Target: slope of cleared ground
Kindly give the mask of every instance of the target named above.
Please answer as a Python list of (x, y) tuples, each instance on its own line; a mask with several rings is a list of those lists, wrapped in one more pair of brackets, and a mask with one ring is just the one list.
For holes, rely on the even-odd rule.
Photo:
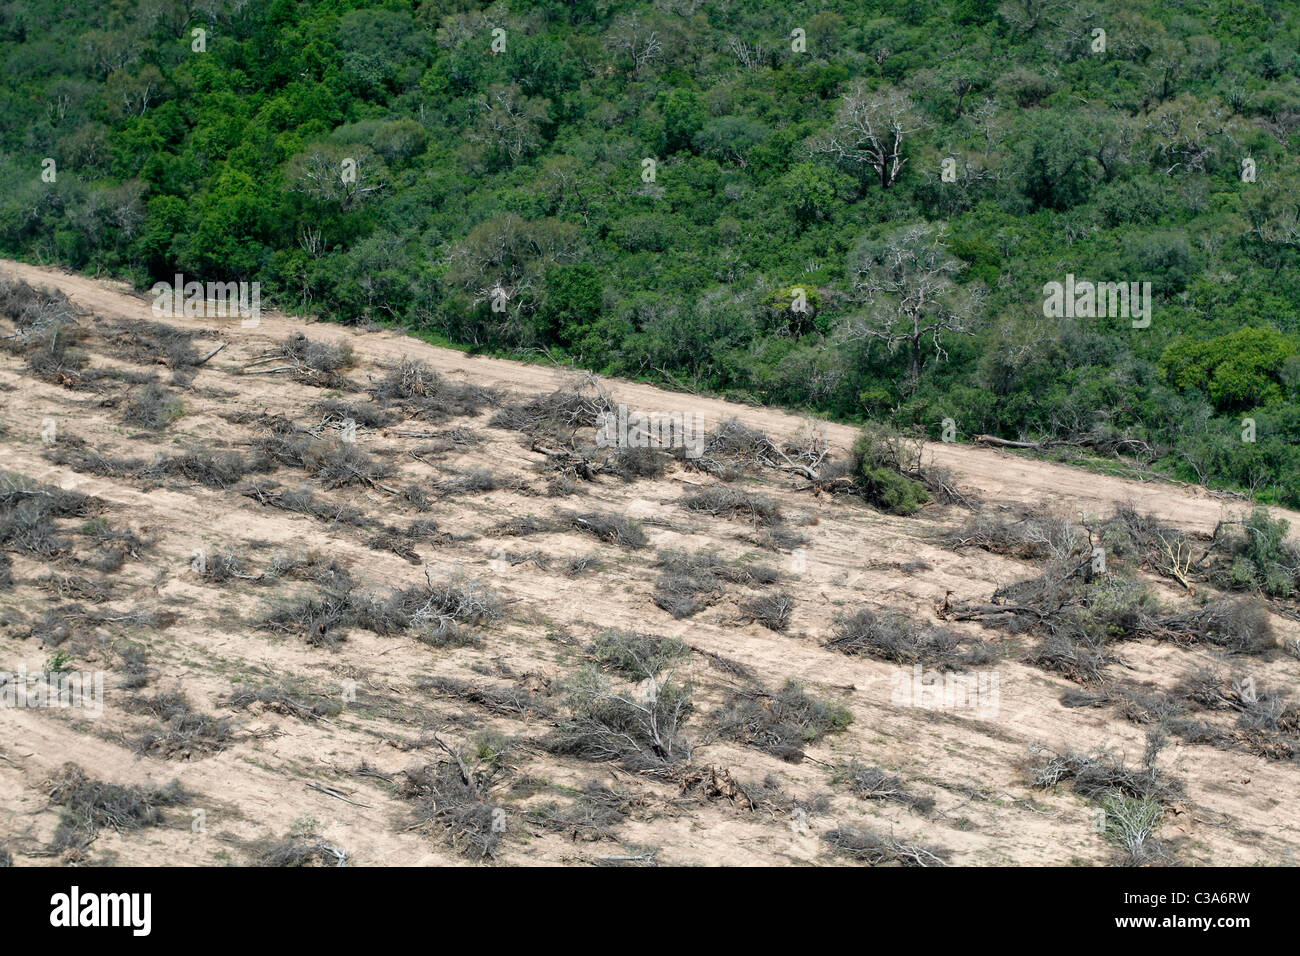
[[(0, 275), (66, 293), (72, 314), (47, 322), (0, 315), (0, 447), (3, 451), (0, 672), (103, 672), (103, 715), (84, 708), (0, 707), (0, 849), (17, 863), (280, 864), (759, 864), (808, 863), (1098, 864), (1115, 861), (1242, 864), (1295, 862), (1300, 721), (1284, 690), (1296, 684), (1294, 602), (1232, 586), (1208, 536), (1242, 506), (1190, 489), (1109, 478), (987, 450), (939, 445), (927, 453), (978, 506), (932, 503), (910, 518), (886, 515), (852, 494), (715, 450), (712, 470), (665, 454), (621, 455), (593, 447), (592, 411), (611, 398), (640, 410), (699, 414), (716, 433), (730, 422), (809, 449), (813, 425), (786, 414), (443, 350), (404, 337), (265, 315), (254, 329), (235, 320), (152, 317), (149, 303), (113, 284), (6, 261)], [(818, 425), (831, 457), (846, 459), (853, 429)], [(1109, 570), (1083, 568), (1095, 547), (1112, 559)], [(1172, 568), (1147, 546), (1153, 539), (1173, 547)]]

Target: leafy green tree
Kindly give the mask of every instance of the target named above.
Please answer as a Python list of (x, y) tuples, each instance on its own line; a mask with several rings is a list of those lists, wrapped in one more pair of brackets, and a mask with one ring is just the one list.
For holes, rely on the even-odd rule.
[(702, 129), (707, 118), (707, 113), (697, 93), (688, 89), (674, 88), (660, 94), (658, 102), (664, 121), (664, 153), (669, 154), (692, 147), (695, 135)]

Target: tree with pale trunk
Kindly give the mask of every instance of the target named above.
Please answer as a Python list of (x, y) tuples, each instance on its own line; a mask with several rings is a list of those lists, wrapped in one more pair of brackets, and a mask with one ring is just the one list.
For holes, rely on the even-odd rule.
[(910, 99), (903, 92), (891, 87), (870, 89), (864, 80), (859, 79), (850, 86), (841, 101), (830, 130), (815, 140), (813, 146), (814, 151), (831, 156), (843, 165), (856, 171), (870, 170), (883, 188), (888, 188), (896, 182), (907, 160), (902, 151), (905, 138), (920, 129), (923, 125)]
[(909, 384), (916, 386), (928, 347), (939, 360), (946, 358), (945, 337), (974, 334), (985, 303), (982, 286), (960, 286), (955, 280), (964, 264), (944, 246), (945, 232), (935, 225), (920, 223), (896, 228), (879, 239), (862, 239), (851, 255), (849, 265), (853, 291), (865, 308), (847, 319), (842, 331), (848, 341), (874, 340), (883, 343), (891, 353), (903, 348), (909, 356)]

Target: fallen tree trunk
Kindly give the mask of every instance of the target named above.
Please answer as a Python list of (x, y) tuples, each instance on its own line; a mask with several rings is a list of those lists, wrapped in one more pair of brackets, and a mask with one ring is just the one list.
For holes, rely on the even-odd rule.
[(1032, 442), (1008, 440), (985, 434), (974, 436), (973, 442), (977, 444), (999, 447), (1034, 450), (1043, 450), (1060, 442)]
[(980, 445), (1021, 450), (1044, 451), (1060, 447), (1087, 448), (1106, 454), (1118, 455), (1120, 448), (1125, 447), (1133, 449), (1151, 458), (1157, 457), (1150, 445), (1140, 439), (1128, 438), (1119, 438), (1111, 440), (1101, 440), (1088, 438), (1066, 439), (1049, 439), (1037, 441), (1025, 441), (1004, 439), (992, 435), (982, 434), (974, 436), (973, 443)]

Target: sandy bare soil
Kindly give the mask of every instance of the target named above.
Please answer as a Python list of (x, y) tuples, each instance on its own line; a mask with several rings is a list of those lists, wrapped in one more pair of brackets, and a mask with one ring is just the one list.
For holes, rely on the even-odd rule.
[[(441, 350), (389, 331), (367, 332), (267, 313), (255, 329), (234, 320), (167, 318), (167, 325), (196, 331), (199, 352), (229, 343), (179, 390), (184, 413), (158, 432), (124, 423), (122, 405), (134, 386), (117, 379), (73, 389), (35, 378), (21, 357), (0, 352), (0, 470), (103, 500), (103, 520), (148, 542), (112, 574), (91, 575), (73, 554), (52, 561), (13, 553), (13, 588), (0, 591), (0, 671), (38, 672), (61, 650), (70, 670), (105, 673), (103, 716), (66, 708), (0, 708), (0, 844), (20, 866), (83, 863), (212, 865), (253, 863), (294, 832), (345, 852), (349, 865), (464, 865), (481, 861), (442, 819), (422, 821), (405, 772), (452, 759), (441, 744), (495, 769), (480, 795), (494, 816), (496, 866), (619, 863), (800, 865), (852, 863), (824, 839), (837, 828), (856, 827), (943, 851), (952, 865), (1111, 863), (1117, 850), (1096, 825), (1096, 804), (1068, 788), (1033, 789), (1026, 772), (1031, 747), (1112, 751), (1140, 765), (1147, 728), (1111, 706), (1062, 707), (1061, 696), (1076, 684), (1022, 660), (1032, 637), (961, 621), (945, 625), (998, 646), (995, 707), (900, 706), (896, 692), (912, 668), (826, 648), (837, 615), (891, 607), (933, 624), (944, 601), (985, 601), (1001, 585), (1036, 574), (1033, 564), (985, 551), (941, 547), (937, 534), (965, 520), (960, 507), (929, 505), (913, 518), (889, 517), (856, 499), (810, 493), (802, 481), (772, 470), (738, 483), (775, 500), (805, 542), (779, 551), (761, 547), (748, 523), (684, 511), (679, 499), (716, 481), (676, 465), (661, 477), (629, 481), (603, 475), (566, 497), (549, 497), (545, 459), (519, 431), (488, 426), (497, 407), (441, 421), (405, 421), (357, 429), (356, 446), (392, 466), (390, 477), (333, 488), (288, 465), (262, 477), (363, 513), (364, 524), (329, 521), (268, 506), (232, 487), (208, 487), (181, 477), (106, 477), (52, 463), (45, 421), (105, 456), (146, 460), (192, 448), (248, 450), (263, 413), (334, 435), (313, 404), (329, 397), (358, 402), (395, 362), (415, 358), (454, 382), (497, 389), (506, 405), (567, 385), (571, 372)], [(570, 682), (592, 662), (591, 641), (608, 627), (681, 639), (692, 650), (674, 674), (692, 687), (691, 759), (668, 774), (551, 752), (544, 740), (563, 717)], [(1184, 787), (1159, 829), (1181, 864), (1294, 864), (1300, 843), (1300, 768), (1294, 760), (1170, 738), (1158, 767)], [(257, 626), (270, 611), (312, 588), (302, 580), (252, 581), (277, 555), (310, 551), (347, 567), (359, 586), (376, 595), (457, 574), (481, 581), (502, 598), (503, 616), (475, 630), (479, 646), (432, 646), (405, 634), (349, 628), (335, 647)], [(1127, 502), (1177, 528), (1207, 533), (1242, 505), (1195, 489), (1112, 478), (991, 450), (940, 444), (928, 452), (990, 510), (1038, 502), (1090, 520)], [(776, 567), (795, 607), (783, 632), (761, 626), (741, 606), (760, 589), (735, 586), (698, 613), (678, 620), (654, 604), (657, 553), (714, 550), (727, 560)], [(716, 715), (730, 694), (760, 686), (774, 692), (789, 680), (852, 714), (847, 728), (807, 743), (797, 761), (718, 734)], [(62, 808), (50, 797), (62, 767), (73, 762), (95, 781), (159, 787), (177, 779), (191, 797), (145, 829), (99, 827), (97, 837), (73, 848), (55, 839)], [(1165, 688), (1206, 665), (1226, 668), (1275, 689), (1296, 686), (1300, 662), (1282, 653), (1231, 661), (1214, 648), (1138, 640), (1123, 642), (1110, 672)], [(149, 303), (119, 284), (3, 261), (0, 273), (66, 292), (88, 327), (152, 318)], [(141, 753), (140, 736), (166, 728), (139, 700), (180, 690), (199, 713), (230, 719), (231, 738), (216, 752)], [(694, 412), (714, 424), (733, 418), (780, 439), (812, 424), (793, 415), (606, 380), (616, 400), (644, 410)], [(321, 388), (282, 374), (241, 372), (296, 331), (318, 342), (348, 342), (357, 357), (343, 387)], [(498, 533), (502, 521), (568, 511), (619, 514), (639, 521), (649, 541), (642, 549), (597, 541), (573, 528), (514, 538)], [(613, 822), (547, 826), (543, 807), (571, 807), (592, 781), (621, 795)], [(836, 771), (853, 761), (895, 774), (926, 804), (856, 796)], [(288, 686), (299, 700), (335, 703), (319, 718), (230, 703), (239, 686)], [(431, 519), (443, 536), (411, 540), (404, 555), (374, 544), (378, 529)], [(170, 388), (170, 369), (139, 364), (92, 335), (90, 367), (155, 373)], [(247, 555), (250, 575), (214, 584), (195, 565), (227, 549)], [(100, 579), (110, 593), (99, 605), (40, 579), (48, 575)], [(489, 707), (462, 688), (522, 691), (539, 709)], [(125, 687), (123, 648), (147, 653), (147, 684)], [(454, 481), (483, 468), (499, 479), (493, 491), (455, 491)], [(103, 613), (75, 619), (64, 642), (50, 632), (72, 602)], [(850, 427), (820, 424), (829, 445), (843, 453), (856, 435)], [(1171, 581), (1150, 577), (1151, 587), (1172, 606), (1190, 601)], [(1300, 633), (1282, 606), (1271, 618), (1280, 643)], [(428, 491), (427, 512), (393, 492), (410, 484)], [(594, 552), (598, 570), (569, 574), (567, 561)], [(700, 777), (740, 782), (742, 792), (698, 786)], [(140, 609), (167, 613), (171, 623), (134, 617)], [(462, 428), (479, 440), (446, 439)]]

